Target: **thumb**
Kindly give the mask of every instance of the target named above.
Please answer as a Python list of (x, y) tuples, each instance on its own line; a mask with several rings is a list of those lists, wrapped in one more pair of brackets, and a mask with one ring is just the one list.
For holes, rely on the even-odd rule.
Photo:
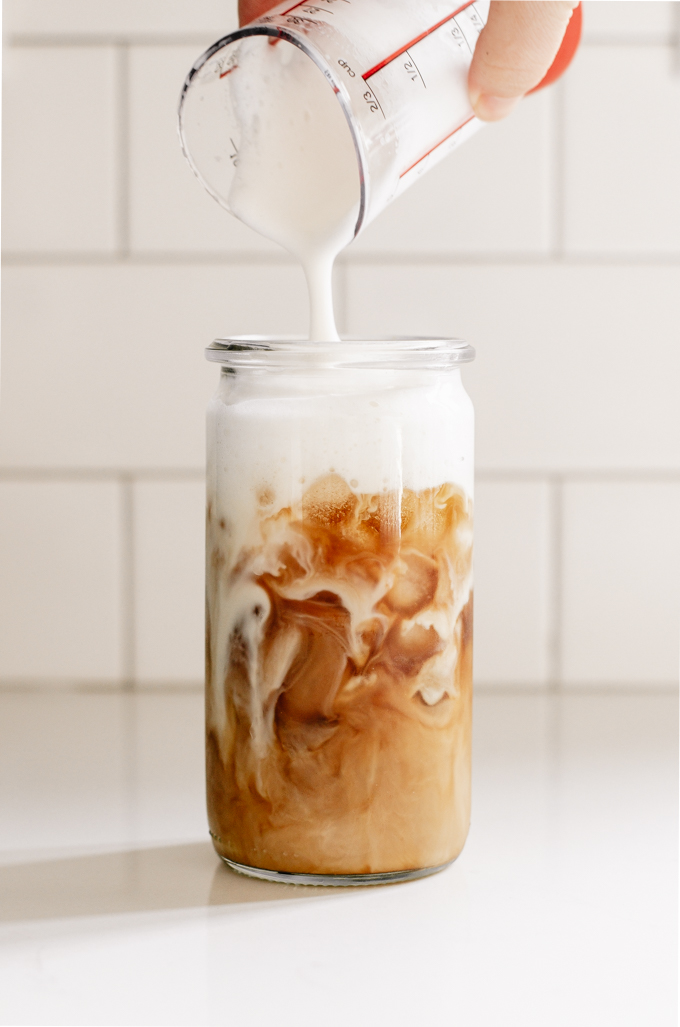
[(480, 35), (473, 57), (468, 79), (469, 94), (475, 114), (482, 120), (491, 121), (499, 120), (509, 113), (521, 97), (540, 82), (550, 67), (559, 49), (573, 11), (579, 5), (577, 0), (492, 0), (487, 23)]
[(239, 25), (245, 25), (260, 17), (277, 4), (278, 0), (239, 0), (238, 8), (239, 12)]

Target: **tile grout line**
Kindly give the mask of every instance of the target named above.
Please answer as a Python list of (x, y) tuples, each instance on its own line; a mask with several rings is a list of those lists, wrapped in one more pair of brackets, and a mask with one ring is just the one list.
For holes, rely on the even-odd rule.
[(511, 469), (482, 469), (477, 472), (477, 477), (481, 480), (500, 483), (507, 482), (538, 482), (557, 479), (563, 484), (572, 483), (602, 484), (623, 483), (639, 484), (648, 483), (680, 483), (680, 468), (665, 469), (631, 468), (576, 468), (564, 471), (547, 468), (539, 468), (535, 470)]
[(609, 35), (605, 33), (594, 33), (587, 38), (583, 38), (580, 45), (585, 48), (594, 47), (608, 47), (617, 48), (621, 47), (645, 49), (656, 48), (665, 48), (673, 45), (673, 34), (672, 29), (670, 33), (660, 33), (646, 39), (635, 38), (634, 36), (626, 37), (619, 35)]
[(118, 479), (120, 488), (121, 518), (121, 661), (122, 687), (124, 691), (134, 691), (136, 675), (135, 588), (134, 488), (134, 479), (131, 475), (119, 474)]
[(8, 38), (6, 45), (17, 49), (70, 48), (155, 47), (159, 48), (192, 46), (204, 51), (214, 42), (233, 29), (219, 29), (205, 34), (189, 33), (166, 34), (160, 33), (85, 33), (81, 35), (65, 33), (16, 33)]
[[(628, 268), (635, 267), (680, 267), (680, 253), (627, 253), (599, 252), (595, 253), (575, 252), (556, 255), (557, 251), (554, 246), (551, 253), (464, 253), (418, 253), (370, 252), (338, 257), (336, 268), (433, 267), (455, 268), (486, 267), (578, 267)], [(160, 252), (128, 251), (124, 254), (97, 252), (5, 252), (1, 260), (4, 267), (40, 268), (63, 267), (69, 268), (118, 266), (124, 264), (142, 268), (184, 266), (297, 267), (296, 263), (284, 255), (246, 251), (225, 252), (175, 251)], [(556, 234), (555, 224), (558, 219), (551, 209), (551, 234)]]
[[(94, 694), (130, 695), (131, 691), (121, 679), (79, 680), (59, 678), (36, 678), (30, 677), (22, 678), (0, 677), (0, 693), (35, 692)], [(176, 681), (146, 682), (136, 682), (133, 694), (183, 694), (203, 691), (205, 682), (201, 679)]]
[[(80, 34), (64, 32), (24, 33), (19, 32), (9, 36), (5, 45), (18, 48), (70, 48), (131, 46), (148, 47), (165, 47), (196, 46), (204, 50), (236, 27), (232, 22), (231, 27), (225, 25), (205, 33), (187, 32), (168, 33), (156, 32), (123, 33), (119, 32), (84, 33)], [(606, 33), (595, 33), (581, 40), (581, 47), (628, 47), (638, 49), (665, 48), (675, 44), (675, 32), (660, 33), (646, 39), (641, 39), (634, 36), (610, 35)]]
[(116, 47), (116, 225), (116, 256), (119, 261), (126, 261), (130, 254), (130, 113), (129, 50), (125, 43)]
[(672, 44), (672, 73), (676, 76), (680, 76), (680, 3), (676, 2), (673, 11)]
[(0, 481), (43, 481), (76, 482), (86, 481), (99, 482), (118, 482), (123, 478), (129, 479), (131, 483), (143, 481), (205, 482), (205, 468), (176, 468), (168, 467), (135, 469), (131, 468), (49, 468), (14, 467), (16, 468), (0, 468)]
[(565, 199), (566, 177), (564, 173), (564, 162), (566, 149), (565, 130), (565, 105), (564, 84), (561, 80), (555, 87), (553, 101), (553, 115), (554, 119), (552, 145), (552, 180), (551, 239), (550, 254), (553, 260), (562, 263), (565, 257)]
[(563, 633), (563, 557), (564, 513), (563, 509), (564, 489), (564, 482), (561, 476), (554, 476), (548, 481), (549, 495), (547, 610), (547, 682), (548, 690), (554, 693), (561, 693), (563, 684), (562, 665)]
[[(133, 483), (147, 481), (203, 483), (205, 479), (205, 468), (183, 468), (163, 467), (134, 469), (122, 467), (106, 468), (96, 468), (0, 467), (0, 481), (15, 482), (80, 482), (84, 481), (101, 482), (118, 482), (123, 478)], [(575, 469), (567, 471), (558, 471), (548, 468), (539, 468), (535, 470), (482, 468), (476, 471), (476, 480), (493, 483), (549, 482), (557, 476), (562, 483), (619, 484), (680, 483), (680, 469), (613, 468)]]
[(122, 742), (121, 746), (122, 766), (122, 779), (124, 802), (129, 838), (138, 838), (139, 814), (139, 781), (138, 764), (139, 742), (138, 719), (138, 703), (133, 699), (132, 694), (136, 690), (133, 685), (128, 688), (124, 686), (120, 694), (126, 695), (122, 703), (121, 717), (122, 723)]
[(369, 251), (338, 257), (338, 263), (347, 265), (351, 269), (357, 267), (397, 267), (426, 266), (459, 268), (496, 266), (500, 268), (513, 267), (550, 267), (556, 264), (577, 267), (597, 267), (668, 266), (677, 267), (680, 263), (680, 251), (672, 253), (596, 252), (574, 251), (562, 254), (556, 259), (554, 252), (463, 252), (439, 253), (435, 252), (403, 253)]
[[(0, 678), (0, 695), (36, 693), (93, 695), (129, 695), (131, 691), (118, 680), (92, 681), (77, 681), (54, 678)], [(564, 681), (559, 691), (560, 696), (573, 695), (678, 695), (678, 680), (674, 679), (650, 683), (641, 681), (622, 683), (618, 681)], [(183, 695), (192, 694), (203, 696), (204, 681), (197, 679), (193, 681), (148, 683), (140, 682), (134, 688), (134, 695)], [(557, 694), (546, 690), (544, 685), (534, 683), (527, 685), (488, 680), (475, 681), (475, 688), (478, 693), (493, 695), (527, 695), (538, 696)]]
[(170, 250), (156, 252), (144, 251), (130, 252), (123, 258), (114, 253), (94, 252), (69, 253), (65, 252), (29, 252), (25, 253), (5, 252), (2, 258), (3, 265), (9, 267), (70, 267), (93, 266), (102, 267), (117, 266), (124, 262), (138, 267), (179, 266), (186, 265), (231, 266), (246, 266), (250, 267), (267, 266), (298, 267), (295, 262), (283, 254), (264, 253), (260, 254), (251, 251), (237, 252), (175, 251)]
[(491, 469), (478, 471), (476, 476), (482, 480), (497, 483), (536, 482), (549, 481), (557, 477), (563, 484), (572, 483), (592, 484), (596, 485), (621, 484), (680, 483), (680, 469), (621, 468), (577, 468), (567, 471), (545, 468), (534, 470), (507, 470)]

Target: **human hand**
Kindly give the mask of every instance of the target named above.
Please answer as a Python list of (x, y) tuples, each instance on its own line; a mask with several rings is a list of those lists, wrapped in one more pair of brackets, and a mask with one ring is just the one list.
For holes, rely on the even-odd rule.
[[(575, 8), (579, 6), (579, 0), (491, 0), (488, 21), (479, 38), (469, 72), (468, 87), (474, 111), (482, 121), (496, 121), (506, 116), (523, 96), (541, 83), (549, 68), (557, 78), (570, 61), (578, 43), (579, 28), (572, 24), (576, 31), (569, 47), (564, 47), (562, 67), (552, 69), (553, 62), (562, 44)], [(263, 15), (276, 4), (273, 0), (239, 0), (239, 22), (242, 26)]]
[[(485, 121), (498, 121), (508, 114), (524, 95), (538, 85), (551, 67), (564, 38), (578, 0), (491, 0), (487, 23), (480, 35), (474, 54), (468, 77), (469, 94), (476, 116)], [(557, 74), (566, 67), (578, 43), (578, 36), (563, 66)]]
[(278, 4), (281, 0), (239, 0), (238, 5), (239, 25), (243, 26), (267, 13), (266, 12)]

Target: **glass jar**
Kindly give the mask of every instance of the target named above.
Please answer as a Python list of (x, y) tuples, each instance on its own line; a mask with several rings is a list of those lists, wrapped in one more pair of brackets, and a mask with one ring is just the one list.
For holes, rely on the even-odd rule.
[(243, 338), (213, 342), (206, 356), (222, 365), (219, 387), (208, 411), (207, 522), (207, 783), (210, 832), (217, 852), (232, 868), (252, 876), (313, 884), (365, 884), (418, 877), (441, 869), (460, 854), (469, 827), (471, 742), (473, 409), (461, 382), (460, 365), (474, 358), (474, 350), (458, 340), (418, 339), (316, 343), (281, 339)]

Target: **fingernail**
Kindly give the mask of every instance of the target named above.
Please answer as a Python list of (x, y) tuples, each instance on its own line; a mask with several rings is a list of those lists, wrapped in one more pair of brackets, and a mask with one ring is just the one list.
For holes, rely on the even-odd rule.
[(483, 93), (472, 99), (474, 112), (480, 120), (487, 121), (495, 121), (500, 120), (510, 113), (522, 97), (498, 97)]

